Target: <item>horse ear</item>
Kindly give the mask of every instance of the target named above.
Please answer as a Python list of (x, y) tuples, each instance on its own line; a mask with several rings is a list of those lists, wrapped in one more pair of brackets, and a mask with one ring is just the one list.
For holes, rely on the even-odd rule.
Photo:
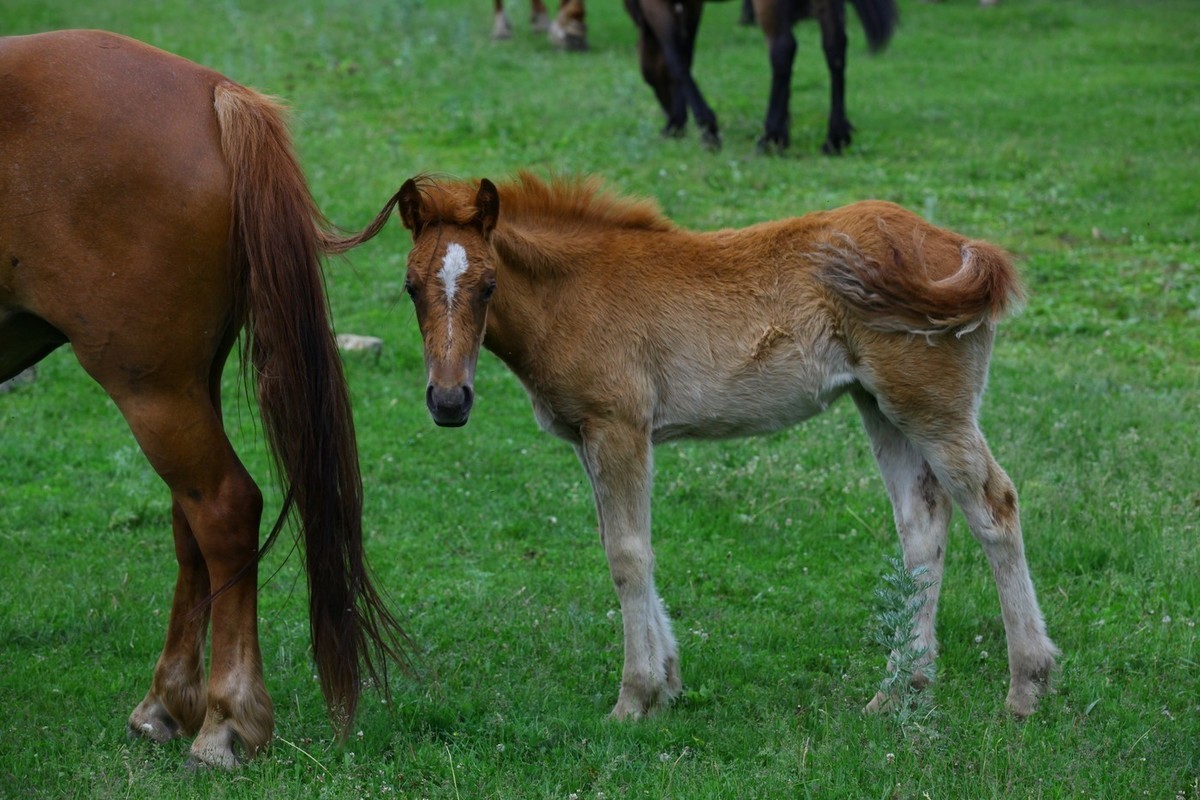
[(415, 240), (423, 227), (420, 214), (421, 206), (421, 196), (415, 180), (410, 178), (402, 186), (397, 194), (399, 211), (402, 220), (406, 228), (410, 230)]
[(475, 200), (476, 212), (476, 220), (480, 226), (484, 237), (489, 237), (497, 224), (500, 207), (498, 191), (495, 185), (488, 178), (482, 178)]

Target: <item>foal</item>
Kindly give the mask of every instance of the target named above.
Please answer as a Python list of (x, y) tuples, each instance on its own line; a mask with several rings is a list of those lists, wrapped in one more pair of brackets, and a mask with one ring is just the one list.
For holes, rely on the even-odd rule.
[(906, 568), (926, 570), (929, 583), (915, 625), (916, 645), (934, 657), (934, 624), (953, 500), (988, 555), (998, 589), (1008, 643), (1011, 685), (1006, 704), (1019, 717), (1034, 712), (1058, 652), (1047, 636), (1026, 563), (1013, 484), (994, 459), (976, 422), (996, 323), (1022, 295), (1018, 275), (1001, 249), (938, 228), (891, 203), (872, 201), (738, 230), (694, 233), (676, 227), (648, 201), (624, 200), (601, 192), (593, 179), (544, 182), (524, 172), (509, 184), (408, 180), (394, 199), (414, 239), (406, 279), (424, 341), (428, 409), (439, 426), (463, 426), (472, 408), (473, 376), (481, 342), (521, 378), (542, 428), (572, 443), (593, 487), (601, 535), (623, 614), (625, 659), (615, 718), (641, 717), (679, 694), (681, 682), (676, 643), (654, 583), (650, 530), (653, 444), (676, 439), (729, 437), (772, 432), (817, 414), (842, 394), (850, 394), (860, 411), (893, 505)]

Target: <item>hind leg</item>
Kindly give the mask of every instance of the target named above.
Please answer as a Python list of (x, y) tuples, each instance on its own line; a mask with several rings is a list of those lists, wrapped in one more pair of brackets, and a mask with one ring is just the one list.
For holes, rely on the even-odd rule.
[(165, 644), (155, 668), (151, 686), (146, 696), (129, 717), (130, 736), (142, 736), (161, 743), (183, 734), (192, 735), (200, 728), (205, 716), (207, 691), (203, 658), (210, 611), (204, 603), (210, 591), (207, 568), (195, 538), (179, 503), (172, 502), (172, 522), (176, 556), (179, 568)]
[(1047, 691), (1058, 650), (1048, 637), (1025, 557), (1015, 488), (1009, 477), (994, 459), (977, 426), (962, 445), (931, 448), (929, 458), (965, 515), (972, 534), (981, 543), (989, 561), (997, 585), (1007, 640), (1011, 683), (1006, 704), (1017, 717), (1024, 717), (1036, 711), (1039, 697)]
[[(136, 393), (110, 391), (151, 463), (170, 488), (181, 522), (176, 528), (177, 550), (182, 550), (181, 577), (187, 576), (177, 592), (172, 624), (151, 692), (160, 703), (164, 698), (157, 687), (176, 687), (181, 675), (188, 676), (194, 664), (190, 648), (203, 638), (201, 621), (190, 615), (203, 587), (220, 592), (236, 576), (242, 576), (212, 601), (210, 610), (212, 627), (210, 668), (202, 725), (191, 749), (193, 758), (202, 764), (232, 768), (238, 762), (237, 745), (251, 757), (269, 743), (273, 727), (273, 709), (263, 681), (257, 630), (257, 543), (262, 504), (261, 494), (235, 455), (220, 424), (219, 412), (209, 403), (193, 399), (208, 393), (197, 388), (170, 391), (142, 388)], [(151, 715), (155, 710), (153, 699), (142, 711)], [(199, 575), (201, 562), (207, 567), (207, 580)], [(190, 528), (195, 540), (180, 534)], [(173, 644), (176, 634), (182, 644)]]
[(1048, 637), (1025, 557), (1015, 486), (995, 460), (973, 417), (954, 426), (952, 419), (944, 418), (937, 430), (922, 426), (906, 431), (920, 449), (942, 485), (946, 487), (963, 512), (973, 536), (980, 542), (988, 559), (997, 586), (1008, 647), (1010, 682), (1007, 705), (1016, 716), (1024, 718), (1036, 710), (1039, 698), (1047, 689), (1058, 651)]
[[(931, 663), (937, 654), (935, 622), (942, 579), (948, 528), (952, 512), (951, 495), (940, 483), (921, 453), (880, 411), (873, 397), (859, 389), (853, 395), (872, 443), (874, 455), (881, 472), (893, 507), (895, 523), (902, 547), (904, 567), (911, 572), (922, 570), (919, 580), (926, 584), (914, 624), (912, 648), (924, 652), (919, 664)], [(881, 691), (867, 705), (867, 711), (878, 711), (886, 705), (888, 699)], [(923, 686), (926, 678), (919, 674), (913, 677), (913, 685)], [(888, 666), (889, 672), (896, 670), (896, 654), (892, 653)]]

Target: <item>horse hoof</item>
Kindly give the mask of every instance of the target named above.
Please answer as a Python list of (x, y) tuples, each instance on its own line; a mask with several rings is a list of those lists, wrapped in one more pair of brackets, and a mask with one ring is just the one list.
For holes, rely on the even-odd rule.
[(837, 156), (842, 155), (845, 147), (849, 145), (849, 141), (842, 142), (831, 140), (826, 140), (822, 147), (822, 152), (826, 155)]
[(212, 734), (201, 733), (192, 744), (188, 761), (188, 767), (194, 770), (210, 768), (214, 768), (231, 770), (236, 768), (241, 762), (234, 750), (234, 744), (238, 741), (237, 737), (228, 731), (219, 731)]
[(683, 124), (669, 123), (663, 127), (660, 133), (662, 138), (671, 139), (678, 139), (683, 138), (686, 132), (686, 126)]
[(774, 136), (764, 136), (757, 141), (757, 150), (760, 155), (773, 156), (783, 155), (789, 146), (787, 139)]
[(701, 133), (701, 144), (703, 148), (711, 152), (716, 152), (721, 149), (722, 143), (718, 132), (706, 130)]
[(513, 33), (511, 23), (505, 15), (501, 14), (495, 17), (491, 35), (492, 40), (506, 40), (512, 38)]
[(550, 25), (548, 34), (551, 42), (554, 46), (567, 52), (582, 52), (588, 49), (586, 34), (586, 26), (574, 21), (569, 21), (564, 24), (556, 20)]
[(862, 714), (878, 714), (884, 711), (888, 704), (888, 698), (881, 692), (877, 692), (875, 695), (862, 710)]
[(144, 738), (156, 743), (161, 744), (182, 735), (182, 725), (166, 709), (159, 700), (148, 696), (132, 713), (128, 721), (127, 733), (130, 739)]
[(179, 736), (180, 732), (178, 725), (172, 719), (166, 722), (158, 720), (148, 720), (136, 724), (131, 721), (126, 732), (130, 739), (145, 738), (157, 744), (163, 744)]

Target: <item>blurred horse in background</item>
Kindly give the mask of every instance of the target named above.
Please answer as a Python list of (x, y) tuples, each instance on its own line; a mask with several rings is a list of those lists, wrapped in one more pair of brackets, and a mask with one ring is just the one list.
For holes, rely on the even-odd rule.
[[(779, 152), (789, 147), (791, 77), (797, 44), (791, 28), (800, 20), (815, 17), (819, 23), (826, 63), (830, 74), (831, 100), (827, 130), (822, 149), (826, 154), (839, 154), (850, 144), (853, 127), (845, 112), (845, 69), (846, 61), (845, 0), (743, 0), (740, 21), (757, 21), (766, 38), (771, 69), (771, 85), (764, 132), (757, 145), (762, 152)], [(625, 8), (639, 30), (638, 48), (642, 75), (654, 92), (667, 118), (663, 136), (683, 136), (689, 108), (699, 129), (703, 145), (715, 149), (721, 145), (717, 118), (692, 76), (695, 45), (705, 0), (625, 0)], [(871, 52), (880, 51), (889, 42), (899, 18), (895, 0), (850, 0), (862, 23)]]
[[(561, 49), (574, 52), (586, 51), (588, 47), (584, 0), (562, 0), (556, 17), (552, 21), (543, 0), (531, 0), (531, 26), (533, 31), (539, 33), (547, 33), (552, 44)], [(494, 12), (492, 34), (492, 39), (501, 40), (511, 38), (514, 29), (503, 7), (504, 0), (494, 0)]]

